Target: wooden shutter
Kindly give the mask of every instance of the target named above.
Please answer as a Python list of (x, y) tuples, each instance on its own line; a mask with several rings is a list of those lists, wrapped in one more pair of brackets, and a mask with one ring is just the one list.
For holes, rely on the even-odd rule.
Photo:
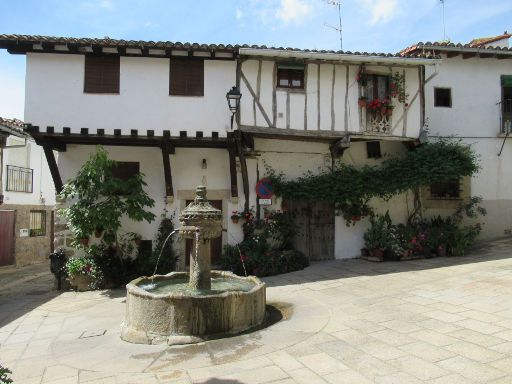
[(204, 96), (204, 60), (171, 59), (170, 62), (170, 76), (169, 93), (170, 95), (191, 96)]
[(84, 93), (112, 93), (117, 94), (119, 93), (120, 75), (120, 60), (119, 56), (85, 56), (85, 66), (84, 89)]

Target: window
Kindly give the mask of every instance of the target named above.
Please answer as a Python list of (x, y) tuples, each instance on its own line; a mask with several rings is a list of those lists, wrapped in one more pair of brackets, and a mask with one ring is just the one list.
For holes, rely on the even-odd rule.
[(304, 74), (305, 72), (304, 65), (299, 63), (277, 63), (277, 88), (300, 89), (304, 89)]
[(42, 210), (30, 210), (30, 237), (42, 236), (46, 236), (46, 211)]
[(502, 133), (510, 133), (512, 130), (512, 75), (502, 75), (501, 78), (502, 95), (501, 106)]
[(449, 180), (441, 182), (434, 183), (430, 185), (430, 199), (460, 199), (460, 182), (457, 178), (453, 180)]
[(119, 94), (120, 78), (120, 58), (117, 56), (85, 56), (84, 92), (87, 93), (103, 94), (107, 93), (112, 94)]
[(33, 193), (33, 170), (29, 168), (7, 165), (7, 176), (6, 191)]
[(452, 106), (451, 89), (449, 88), (434, 88), (434, 106), (437, 107), (447, 107), (451, 108)]
[(204, 96), (204, 60), (198, 59), (170, 59), (170, 66), (169, 89), (169, 95), (184, 96)]
[[(127, 181), (140, 172), (140, 166), (139, 162), (117, 162), (117, 166), (111, 169), (112, 176), (123, 181)], [(119, 190), (115, 192), (118, 195), (126, 195), (128, 191)]]
[(389, 90), (389, 76), (385, 75), (368, 75), (368, 78), (366, 88), (367, 96), (368, 100), (383, 99), (388, 98)]
[(380, 158), (381, 156), (381, 151), (380, 142), (378, 141), (368, 141), (370, 142), (366, 142), (367, 152), (368, 159), (369, 158)]

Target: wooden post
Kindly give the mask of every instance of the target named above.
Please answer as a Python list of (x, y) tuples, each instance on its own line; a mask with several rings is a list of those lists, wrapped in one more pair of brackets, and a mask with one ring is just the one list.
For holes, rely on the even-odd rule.
[(62, 191), (63, 185), (61, 177), (55, 158), (52, 148), (48, 145), (43, 145), (43, 148), (45, 155), (54, 184), (57, 193), (58, 195)]
[(227, 146), (229, 157), (230, 178), (231, 194), (231, 198), (237, 198), (238, 196), (237, 171), (236, 173), (236, 145), (232, 137), (228, 134), (228, 148)]
[(169, 157), (170, 153), (170, 146), (168, 143), (164, 143), (161, 148), (164, 172), (166, 194), (166, 198), (173, 198), (174, 196), (173, 190), (172, 177), (170, 161)]

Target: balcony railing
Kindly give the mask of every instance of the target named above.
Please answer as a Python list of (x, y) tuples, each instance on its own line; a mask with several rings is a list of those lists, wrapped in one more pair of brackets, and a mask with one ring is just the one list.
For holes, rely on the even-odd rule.
[(33, 170), (29, 168), (18, 167), (18, 166), (7, 165), (7, 176), (6, 191), (33, 193)]
[(500, 126), (501, 132), (505, 134), (512, 133), (512, 99), (504, 99), (498, 103), (500, 110)]
[(362, 126), (365, 127), (365, 131), (367, 132), (383, 134), (391, 134), (391, 120), (392, 118), (391, 113), (385, 113), (380, 111), (376, 111), (366, 110), (366, 113), (363, 113), (363, 122)]

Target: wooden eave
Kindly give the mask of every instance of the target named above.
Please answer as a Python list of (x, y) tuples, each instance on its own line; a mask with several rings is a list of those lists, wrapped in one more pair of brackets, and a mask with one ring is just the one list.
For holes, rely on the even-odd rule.
[(174, 153), (174, 148), (216, 148), (227, 149), (227, 138), (218, 137), (218, 134), (211, 137), (203, 137), (202, 132), (198, 132), (196, 137), (190, 137), (185, 135), (179, 136), (171, 136), (169, 131), (164, 131), (163, 136), (155, 136), (153, 131), (149, 130), (145, 135), (139, 135), (138, 130), (133, 130), (128, 134), (104, 134), (102, 129), (98, 129), (95, 134), (89, 133), (88, 128), (82, 128), (82, 133), (59, 133), (53, 132), (53, 127), (47, 127), (47, 132), (40, 132), (39, 127), (30, 125), (26, 127), (26, 132), (33, 137), (37, 144), (49, 147), (57, 151), (66, 151), (67, 144), (82, 145), (128, 146), (137, 147), (145, 147), (168, 148), (169, 153)]

